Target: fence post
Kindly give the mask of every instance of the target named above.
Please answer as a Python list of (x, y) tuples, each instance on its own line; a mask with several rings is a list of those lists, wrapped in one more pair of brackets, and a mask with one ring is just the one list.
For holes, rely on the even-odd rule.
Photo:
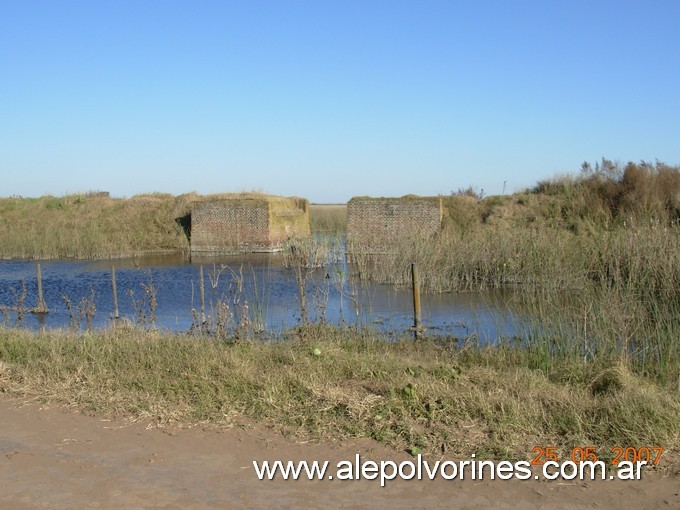
[(111, 278), (112, 286), (113, 299), (114, 313), (114, 319), (119, 319), (119, 311), (118, 306), (117, 289), (115, 271), (115, 266), (112, 266)]
[(412, 275), (413, 296), (414, 316), (414, 333), (415, 339), (420, 339), (422, 335), (421, 324), (421, 314), (420, 291), (420, 282), (416, 264), (412, 263), (411, 269)]
[(37, 278), (38, 296), (37, 308), (36, 306), (35, 312), (41, 314), (48, 313), (48, 309), (44, 301), (43, 294), (42, 282), (41, 267), (39, 262), (36, 265)]
[(204, 326), (206, 321), (205, 318), (205, 309), (204, 286), (204, 281), (203, 268), (201, 264), (199, 267), (199, 282), (200, 296), (201, 318), (201, 332), (204, 332)]

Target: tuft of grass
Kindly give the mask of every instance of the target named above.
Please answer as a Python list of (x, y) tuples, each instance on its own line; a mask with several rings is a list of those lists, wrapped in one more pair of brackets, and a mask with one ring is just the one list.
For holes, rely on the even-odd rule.
[(662, 387), (653, 381), (619, 367), (562, 357), (549, 369), (530, 368), (534, 354), (529, 349), (508, 344), (498, 348), (472, 349), (441, 340), (415, 343), (410, 340), (389, 342), (371, 334), (318, 325), (291, 331), (286, 342), (229, 342), (179, 335), (163, 335), (126, 326), (75, 335), (67, 332), (34, 333), (12, 329), (0, 329), (0, 390), (18, 398), (65, 404), (89, 413), (126, 415), (167, 423), (190, 424), (200, 422), (224, 425), (242, 416), (313, 438), (371, 437), (399, 449), (420, 449), (427, 454), (466, 455), (473, 451), (484, 457), (528, 459), (535, 444), (554, 444), (566, 453), (575, 445), (596, 444), (604, 453), (617, 444), (660, 445), (669, 450), (680, 446), (680, 400), (676, 389)]

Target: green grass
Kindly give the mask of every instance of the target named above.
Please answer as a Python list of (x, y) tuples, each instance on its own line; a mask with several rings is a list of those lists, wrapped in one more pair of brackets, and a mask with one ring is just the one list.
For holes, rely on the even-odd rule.
[(124, 415), (184, 424), (203, 422), (224, 425), (243, 417), (273, 425), (292, 434), (317, 438), (370, 437), (399, 449), (418, 447), (428, 454), (477, 455), (486, 457), (527, 459), (534, 445), (555, 445), (566, 453), (575, 445), (596, 445), (605, 455), (613, 445), (660, 445), (667, 449), (677, 448), (680, 435), (680, 401), (677, 391), (665, 388), (618, 365), (587, 363), (564, 356), (548, 370), (534, 368), (536, 353), (507, 344), (495, 349), (456, 347), (444, 341), (386, 341), (369, 333), (359, 334), (334, 328), (316, 326), (291, 332), (286, 342), (219, 342), (209, 338), (157, 334), (129, 328), (118, 328), (79, 335), (57, 332), (39, 334), (12, 329), (0, 329), (0, 391), (22, 399), (58, 403), (101, 415)]

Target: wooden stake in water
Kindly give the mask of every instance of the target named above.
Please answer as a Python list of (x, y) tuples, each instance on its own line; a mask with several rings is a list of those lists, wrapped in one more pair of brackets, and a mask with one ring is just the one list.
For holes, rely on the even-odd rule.
[(114, 319), (119, 319), (119, 313), (118, 304), (117, 291), (115, 271), (115, 267), (113, 265), (112, 268), (111, 278), (112, 284), (113, 301), (114, 311)]
[(48, 313), (48, 310), (44, 301), (43, 294), (42, 282), (41, 267), (39, 262), (36, 265), (37, 278), (38, 296), (38, 301), (37, 306), (34, 313)]
[(199, 282), (200, 296), (201, 318), (201, 331), (205, 323), (205, 310), (204, 287), (204, 283), (203, 268), (201, 264), (199, 267)]
[(422, 335), (421, 324), (421, 314), (420, 291), (420, 284), (416, 264), (412, 262), (412, 275), (413, 295), (414, 317), (414, 335), (416, 339), (420, 339)]

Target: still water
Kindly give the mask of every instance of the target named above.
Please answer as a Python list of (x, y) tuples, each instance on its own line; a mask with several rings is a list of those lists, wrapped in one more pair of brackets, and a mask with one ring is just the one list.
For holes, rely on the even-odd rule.
[[(21, 325), (31, 328), (66, 328), (76, 320), (82, 329), (88, 324), (84, 314), (78, 322), (79, 307), (91, 301), (94, 305), (93, 327), (104, 327), (110, 323), (114, 310), (111, 277), (115, 266), (120, 316), (136, 322), (140, 312), (149, 319), (150, 313), (148, 288), (152, 285), (156, 292), (153, 327), (171, 331), (188, 331), (200, 315), (199, 266), (204, 267), (205, 311), (207, 318), (214, 317), (218, 301), (228, 304), (234, 327), (247, 304), (250, 328), (265, 334), (275, 334), (300, 323), (301, 313), (298, 284), (294, 270), (285, 267), (282, 254), (261, 254), (190, 262), (179, 255), (150, 256), (110, 261), (41, 261), (43, 293), (49, 313), (45, 315), (25, 314)], [(306, 307), (310, 320), (375, 329), (389, 336), (405, 334), (413, 324), (413, 306), (411, 290), (382, 285), (362, 284), (348, 276), (349, 270), (344, 262), (308, 273), (306, 280)], [(509, 308), (507, 294), (490, 293), (451, 293), (421, 296), (423, 324), (429, 335), (442, 335), (463, 338), (475, 335), (483, 342), (493, 342), (501, 336), (519, 335), (521, 317)], [(31, 261), (0, 261), (0, 321), (12, 326), (17, 323), (17, 313), (11, 310), (19, 303), (24, 285), (26, 290), (24, 305), (28, 309), (37, 305), (36, 263)], [(72, 303), (70, 312), (65, 297)]]

